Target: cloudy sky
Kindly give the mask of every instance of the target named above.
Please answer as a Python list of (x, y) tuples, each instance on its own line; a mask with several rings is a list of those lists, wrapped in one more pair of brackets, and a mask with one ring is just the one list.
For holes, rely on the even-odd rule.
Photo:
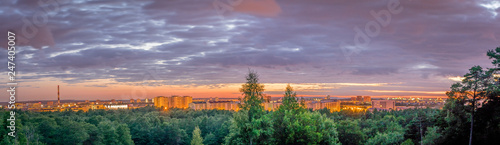
[[(266, 87), (266, 93), (275, 96), (280, 96), (288, 82), (303, 96), (323, 96), (327, 95), (344, 97), (360, 95), (379, 96), (443, 96), (457, 76), (463, 76), (472, 65), (491, 67), (485, 51), (500, 46), (500, 1), (496, 0), (383, 0), (379, 1), (325, 0), (235, 0), (231, 3), (225, 0), (158, 0), (118, 1), (62, 0), (56, 1), (19, 0), (0, 2), (0, 32), (15, 31), (17, 40), (16, 68), (18, 83), (18, 100), (48, 100), (57, 98), (57, 85), (61, 86), (62, 99), (111, 99), (150, 98), (160, 95), (190, 95), (194, 97), (240, 97), (238, 89), (244, 81), (249, 69), (257, 71)], [(7, 60), (6, 35), (0, 35), (0, 55), (4, 64)], [(1, 93), (2, 102), (8, 100), (7, 93)], [(6, 66), (0, 69), (5, 74), (7, 70)], [(7, 82), (6, 74), (2, 82)]]

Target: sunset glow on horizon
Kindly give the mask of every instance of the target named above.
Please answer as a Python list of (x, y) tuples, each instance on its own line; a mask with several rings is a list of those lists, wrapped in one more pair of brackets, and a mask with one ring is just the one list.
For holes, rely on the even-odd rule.
[[(176, 85), (154, 86), (139, 86), (117, 85), (102, 87), (77, 84), (69, 84), (61, 85), (61, 100), (109, 100), (113, 99), (120, 100), (153, 98), (157, 96), (170, 96), (174, 95), (187, 96), (191, 96), (194, 98), (237, 98), (242, 96), (239, 89), (243, 83), (229, 83), (225, 84), (197, 85)], [(328, 95), (339, 98), (348, 98), (356, 96), (370, 96), (373, 98), (400, 97), (424, 98), (445, 97), (444, 92), (436, 91), (431, 92), (421, 91), (382, 90), (363, 90), (364, 87), (373, 88), (388, 86), (392, 84), (387, 84), (367, 83), (369, 84), (357, 83), (306, 83), (302, 84), (290, 84), (297, 92), (299, 97), (325, 97)], [(49, 84), (45, 85), (37, 84), (41, 86), (36, 88), (30, 88), (28, 92), (23, 86), (19, 87), (20, 93), (18, 98), (22, 101), (47, 100), (53, 100), (57, 99), (57, 90), (56, 85)], [(282, 97), (287, 83), (262, 83), (265, 87), (265, 94), (274, 97)], [(334, 90), (335, 93), (327, 94), (330, 90)], [(354, 91), (342, 91), (347, 88)], [(351, 92), (357, 92), (359, 93), (350, 95)], [(349, 95), (332, 95), (335, 94), (345, 94)]]

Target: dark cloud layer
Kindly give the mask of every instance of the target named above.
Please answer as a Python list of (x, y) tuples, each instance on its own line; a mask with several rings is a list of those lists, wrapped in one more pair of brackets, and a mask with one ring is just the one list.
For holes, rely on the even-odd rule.
[[(144, 1), (66, 1), (62, 0), (40, 5), (37, 0), (0, 1), (0, 33), (12, 30), (18, 34), (18, 71), (26, 75), (20, 78), (29, 81), (38, 81), (44, 78), (56, 78), (71, 83), (84, 82), (90, 80), (111, 78), (118, 82), (136, 83), (146, 80), (155, 80), (165, 84), (212, 84), (242, 82), (243, 76), (249, 67), (258, 70), (264, 82), (297, 83), (387, 83), (401, 82), (410, 86), (447, 89), (449, 82), (444, 80), (450, 76), (463, 75), (472, 65), (482, 65), (489, 68), (489, 61), (485, 55), (486, 51), (500, 45), (500, 2), (488, 0), (443, 0), (439, 1), (427, 0), (400, 0), (401, 13), (392, 14), (388, 25), (380, 28), (380, 34), (370, 38), (370, 43), (358, 52), (348, 56), (340, 47), (342, 43), (353, 44), (357, 34), (355, 26), (363, 30), (368, 23), (378, 21), (369, 13), (374, 12), (386, 11), (390, 0), (377, 1), (317, 0), (310, 1), (300, 0), (288, 0), (276, 1), (279, 7), (273, 6), (269, 12), (260, 12), (251, 6), (240, 6), (241, 11), (249, 13), (229, 12), (222, 16), (212, 7), (212, 1), (200, 0)], [(37, 32), (22, 32), (27, 26), (27, 20)], [(5, 48), (6, 40), (4, 35), (0, 35), (1, 46)], [(3, 48), (0, 55), (4, 59), (7, 53)], [(4, 66), (0, 70), (7, 71)], [(149, 75), (155, 77), (143, 77)]]

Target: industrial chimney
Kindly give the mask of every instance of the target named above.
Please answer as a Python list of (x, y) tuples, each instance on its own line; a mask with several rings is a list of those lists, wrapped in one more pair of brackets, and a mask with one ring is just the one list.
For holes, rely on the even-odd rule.
[(57, 91), (58, 96), (58, 100), (57, 103), (59, 108), (60, 106), (60, 97), (59, 86), (58, 84), (57, 90), (58, 88), (58, 93)]

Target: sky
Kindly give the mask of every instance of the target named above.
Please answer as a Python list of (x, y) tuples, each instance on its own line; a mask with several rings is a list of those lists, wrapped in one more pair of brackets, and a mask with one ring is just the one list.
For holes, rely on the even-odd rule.
[[(189, 95), (197, 98), (222, 97), (241, 97), (239, 90), (249, 69), (256, 71), (265, 87), (265, 93), (272, 96), (282, 96), (286, 85), (290, 84), (300, 96), (315, 96), (350, 97), (359, 95), (377, 97), (397, 96), (430, 97), (444, 97), (450, 86), (466, 73), (471, 66), (480, 65), (484, 68), (493, 67), (485, 52), (500, 46), (500, 0), (382, 0), (378, 1), (364, 0), (232, 0), (156, 0), (125, 1), (57, 0), (16, 0), (0, 2), (0, 32), (5, 33), (10, 30), (16, 33), (17, 101), (38, 100), (53, 100), (57, 98), (57, 84), (61, 87), (61, 98), (81, 100), (132, 99), (152, 98), (156, 96)], [(0, 35), (0, 55), (2, 63), (7, 63), (6, 35)], [(8, 93), (0, 93), (0, 102), (8, 101)], [(6, 89), (7, 74), (0, 84)], [(6, 66), (0, 68), (4, 75), (8, 71)]]

